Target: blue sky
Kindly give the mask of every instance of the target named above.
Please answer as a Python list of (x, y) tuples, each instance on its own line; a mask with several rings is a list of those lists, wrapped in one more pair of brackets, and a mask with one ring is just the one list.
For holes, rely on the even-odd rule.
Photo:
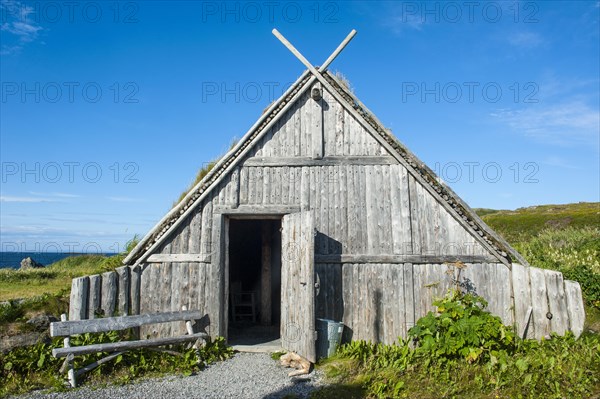
[(115, 252), (135, 234), (145, 234), (163, 215), (192, 180), (200, 166), (225, 152), (234, 137), (241, 138), (267, 105), (303, 72), (303, 66), (270, 32), (276, 26), (315, 66), (323, 62), (352, 28), (359, 33), (329, 69), (345, 74), (357, 95), (397, 137), (434, 170), (472, 206), (508, 209), (539, 204), (600, 201), (599, 7), (598, 1), (448, 2), (197, 2), (1, 1), (1, 50), (0, 153), (2, 165), (0, 211), (0, 250), (18, 250)]

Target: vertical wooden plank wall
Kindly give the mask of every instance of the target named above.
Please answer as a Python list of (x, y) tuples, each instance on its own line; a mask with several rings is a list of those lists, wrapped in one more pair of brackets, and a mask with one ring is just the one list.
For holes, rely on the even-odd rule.
[[(317, 231), (316, 253), (320, 255), (491, 255), (475, 234), (465, 229), (445, 207), (401, 164), (391, 164), (389, 154), (363, 127), (360, 123), (325, 90), (319, 106), (306, 94), (272, 127), (246, 157), (301, 157), (313, 160), (329, 157), (347, 157), (352, 161), (308, 166), (291, 164), (238, 166), (217, 186), (155, 252), (162, 254), (203, 254), (212, 256), (209, 262), (167, 262), (120, 268), (116, 271), (72, 280), (70, 319), (92, 317), (98, 312), (106, 315), (148, 313), (180, 309), (182, 305), (207, 313), (210, 319), (209, 334), (222, 334), (226, 328), (226, 315), (223, 294), (227, 280), (222, 271), (221, 239), (224, 219), (214, 211), (216, 207), (291, 205), (314, 210)], [(390, 343), (405, 335), (418, 318), (433, 310), (433, 298), (442, 297), (452, 282), (446, 264), (378, 263), (338, 263), (315, 264), (321, 288), (316, 300), (317, 316), (343, 321), (347, 328), (344, 338), (363, 339)], [(582, 333), (584, 316), (579, 284), (564, 280), (559, 273), (513, 264), (512, 269), (500, 263), (469, 263), (460, 274), (465, 286), (488, 299), (490, 310), (508, 324), (515, 324), (517, 332), (531, 338), (541, 338), (552, 331)], [(143, 335), (168, 335), (184, 328), (180, 324), (172, 323), (146, 330)]]

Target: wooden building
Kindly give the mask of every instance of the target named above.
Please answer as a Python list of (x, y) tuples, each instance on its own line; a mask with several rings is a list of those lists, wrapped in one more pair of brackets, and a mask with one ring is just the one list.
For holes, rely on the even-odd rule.
[[(236, 309), (234, 295), (254, 292), (252, 313), (257, 323), (278, 326), (282, 346), (315, 361), (315, 317), (343, 321), (346, 339), (361, 339), (390, 343), (407, 334), (407, 329), (434, 307), (431, 302), (457, 283), (489, 300), (489, 310), (526, 337), (543, 337), (552, 331), (582, 333), (584, 314), (580, 287), (576, 282), (564, 281), (561, 273), (533, 268), (501, 237), (494, 232), (473, 211), (422, 162), (394, 137), (339, 79), (324, 68), (316, 70), (308, 68), (279, 100), (270, 106), (234, 148), (141, 240), (118, 271), (73, 280), (70, 319), (93, 317), (98, 308), (106, 315), (148, 313), (182, 308), (199, 309), (207, 315), (203, 325), (211, 336), (227, 336)], [(182, 326), (167, 326), (146, 334), (164, 335)]]

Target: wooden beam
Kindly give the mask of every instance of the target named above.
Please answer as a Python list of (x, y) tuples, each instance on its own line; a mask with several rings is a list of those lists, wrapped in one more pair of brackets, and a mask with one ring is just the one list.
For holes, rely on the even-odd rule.
[(261, 259), (261, 309), (260, 320), (262, 325), (271, 325), (271, 309), (272, 304), (271, 291), (271, 223), (264, 221), (261, 224), (261, 238), (262, 242)]
[(499, 263), (498, 259), (492, 256), (478, 255), (397, 255), (387, 254), (381, 255), (359, 254), (342, 254), (318, 255), (315, 255), (315, 263), (386, 263), (401, 264), (405, 263), (418, 264), (437, 264), (458, 262), (469, 263)]
[(324, 72), (333, 61), (349, 43), (354, 37), (357, 32), (354, 28), (347, 36), (334, 51), (326, 60), (321, 66), (319, 69)]
[(110, 343), (89, 345), (85, 346), (64, 348), (56, 348), (52, 350), (52, 355), (58, 358), (70, 355), (81, 355), (100, 352), (109, 352), (129, 350), (156, 346), (171, 345), (194, 341), (207, 338), (209, 334), (203, 333), (196, 333), (198, 334), (146, 340), (128, 341)]
[(300, 208), (299, 206), (277, 205), (241, 205), (236, 209), (226, 206), (220, 205), (214, 207), (213, 211), (215, 214), (234, 215), (261, 216), (258, 218), (264, 218), (264, 216), (273, 215), (277, 216), (299, 212)]
[(210, 263), (211, 259), (211, 255), (203, 254), (193, 254), (182, 253), (178, 254), (153, 254), (148, 257), (145, 262), (148, 263), (178, 262), (189, 262)]
[(176, 312), (172, 312), (127, 316), (94, 319), (53, 322), (50, 325), (50, 337), (67, 337), (71, 335), (87, 333), (96, 333), (117, 330), (124, 330), (130, 328), (139, 327), (143, 325), (169, 322), (185, 320), (198, 320), (204, 317), (203, 313), (199, 311), (180, 311)]
[(252, 157), (245, 160), (242, 166), (253, 167), (260, 166), (279, 167), (294, 166), (298, 167), (307, 166), (324, 166), (347, 165), (387, 165), (398, 164), (397, 160), (390, 156), (382, 155), (376, 156), (329, 156), (319, 159), (314, 159), (310, 157)]

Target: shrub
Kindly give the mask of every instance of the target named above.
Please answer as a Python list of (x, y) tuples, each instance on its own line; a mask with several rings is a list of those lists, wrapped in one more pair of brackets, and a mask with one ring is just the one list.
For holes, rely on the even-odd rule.
[(421, 318), (408, 332), (409, 337), (417, 344), (417, 352), (424, 354), (433, 360), (444, 362), (457, 359), (464, 359), (469, 363), (490, 361), (491, 356), (501, 351), (505, 351), (513, 349), (515, 337), (512, 328), (504, 326), (500, 318), (486, 311), (487, 303), (483, 298), (469, 293), (463, 293), (458, 290), (453, 290), (444, 298), (433, 303), (437, 308), (437, 315), (432, 312)]

